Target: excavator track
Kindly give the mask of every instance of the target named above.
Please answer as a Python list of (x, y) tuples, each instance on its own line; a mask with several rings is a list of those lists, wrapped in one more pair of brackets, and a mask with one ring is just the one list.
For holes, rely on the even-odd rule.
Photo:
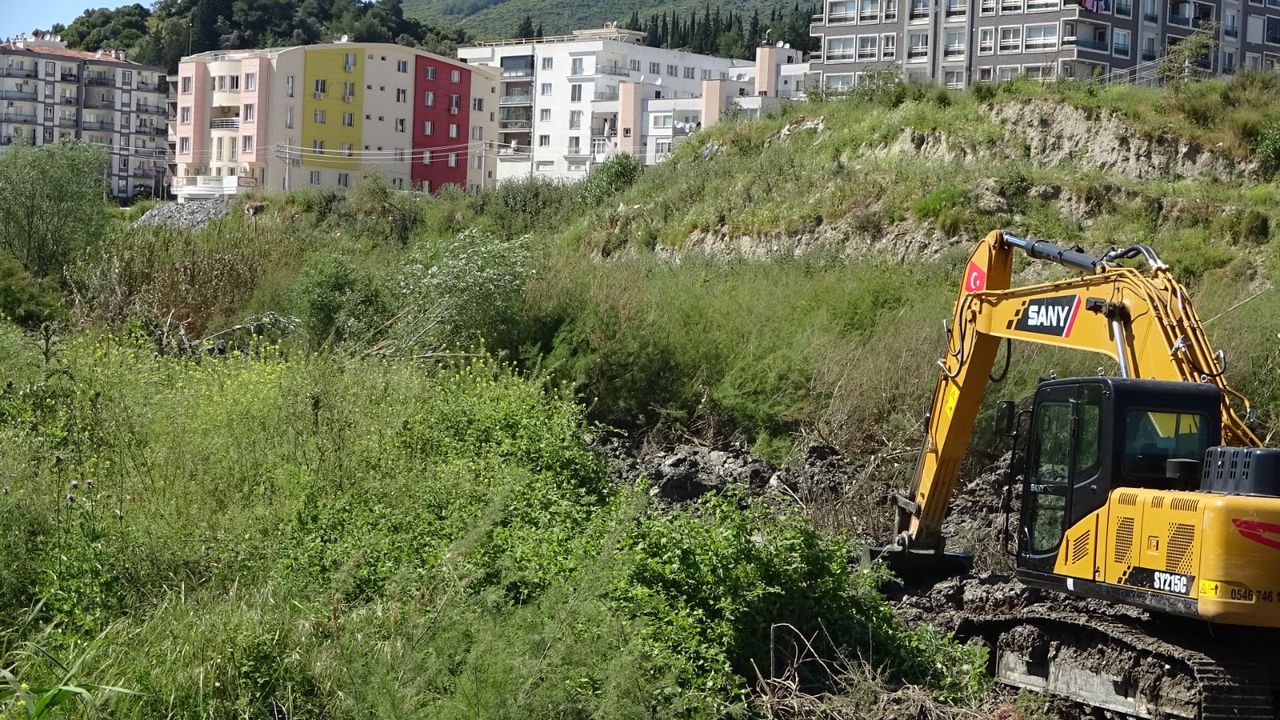
[(1277, 716), (1274, 691), (1276, 671), (1264, 655), (1275, 647), (1270, 633), (1246, 643), (1235, 637), (1212, 638), (1196, 630), (1172, 627), (1158, 619), (1077, 613), (1039, 606), (1007, 613), (963, 617), (955, 633), (960, 639), (980, 638), (990, 646), (994, 676), (1006, 684), (1065, 697), (1082, 704), (1125, 715), (1156, 720), (1181, 717), (1187, 720), (1275, 720)]

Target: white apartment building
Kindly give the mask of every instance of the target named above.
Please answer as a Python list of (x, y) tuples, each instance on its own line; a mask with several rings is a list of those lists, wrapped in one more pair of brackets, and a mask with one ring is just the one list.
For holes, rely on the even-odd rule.
[(593, 166), (622, 151), (633, 155), (647, 164), (663, 161), (680, 140), (703, 125), (715, 122), (735, 103), (751, 114), (802, 93), (807, 66), (798, 51), (783, 47), (760, 47), (755, 62), (643, 46), (644, 33), (607, 26), (602, 29), (577, 31), (567, 36), (485, 42), (458, 50), (458, 57), (471, 65), (492, 67), (500, 71), (498, 104), (497, 181), (535, 176), (567, 180), (581, 179)]

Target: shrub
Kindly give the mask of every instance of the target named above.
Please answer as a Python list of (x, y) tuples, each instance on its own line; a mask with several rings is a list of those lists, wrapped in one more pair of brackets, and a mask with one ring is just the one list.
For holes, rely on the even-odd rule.
[(22, 263), (27, 270), (38, 277), (61, 274), (76, 254), (105, 234), (110, 216), (105, 200), (104, 169), (107, 159), (106, 152), (86, 144), (63, 142), (35, 147), (18, 142), (0, 156), (0, 244)]
[(1271, 176), (1280, 171), (1280, 118), (1265, 126), (1258, 135), (1254, 148), (1254, 156), (1258, 161), (1264, 174)]
[(296, 292), (300, 319), (310, 347), (314, 349), (335, 345), (347, 340), (367, 341), (388, 315), (386, 294), (378, 280), (338, 256), (325, 256), (312, 261), (303, 273)]

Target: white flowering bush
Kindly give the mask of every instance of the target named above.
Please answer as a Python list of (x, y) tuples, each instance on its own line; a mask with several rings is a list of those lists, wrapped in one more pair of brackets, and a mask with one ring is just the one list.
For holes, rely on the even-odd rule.
[(391, 343), (400, 351), (415, 352), (454, 345), (461, 346), (490, 342), (504, 333), (517, 313), (525, 284), (534, 272), (531, 239), (527, 235), (509, 239), (470, 228), (446, 242), (428, 244), (413, 250), (402, 264), (393, 289), (394, 303), (401, 310), (390, 332)]

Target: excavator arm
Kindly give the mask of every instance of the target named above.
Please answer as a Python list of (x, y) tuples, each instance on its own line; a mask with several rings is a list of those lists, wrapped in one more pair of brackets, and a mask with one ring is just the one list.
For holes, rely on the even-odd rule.
[[(941, 527), (1002, 340), (1019, 341), (1090, 351), (1108, 356), (1117, 363), (1121, 377), (1212, 383), (1222, 391), (1222, 434), (1226, 444), (1255, 447), (1261, 444), (1237, 413), (1236, 404), (1248, 409), (1247, 399), (1230, 388), (1222, 374), (1223, 359), (1212, 350), (1185, 289), (1173, 279), (1166, 266), (1148, 246), (1113, 249), (1099, 258), (1041, 240), (1019, 238), (998, 230), (987, 235), (970, 255), (953, 318), (947, 328), (948, 346), (926, 420), (926, 429), (909, 496), (896, 498), (898, 513), (896, 548), (922, 552), (942, 551)], [(1011, 288), (1014, 250), (1022, 250), (1031, 258), (1056, 262), (1084, 273), (1075, 278)], [(1147, 266), (1144, 271), (1120, 265), (1120, 260), (1141, 259)]]

